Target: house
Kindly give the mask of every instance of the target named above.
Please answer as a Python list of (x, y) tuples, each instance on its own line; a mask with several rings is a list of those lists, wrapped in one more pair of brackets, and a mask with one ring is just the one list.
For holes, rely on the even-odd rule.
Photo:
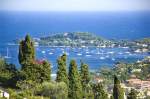
[(9, 99), (9, 93), (6, 92), (0, 89), (0, 98), (4, 98)]

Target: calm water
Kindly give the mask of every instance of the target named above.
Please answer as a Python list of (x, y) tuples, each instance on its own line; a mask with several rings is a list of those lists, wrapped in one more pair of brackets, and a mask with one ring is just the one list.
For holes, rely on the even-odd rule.
[[(146, 37), (150, 37), (150, 12), (122, 12), (124, 13), (118, 12), (64, 12), (0, 12), (0, 55), (2, 56), (6, 56), (7, 51), (7, 47), (9, 51), (9, 55), (13, 58), (6, 60), (15, 64), (19, 67), (17, 56), (18, 52), (18, 46), (8, 46), (7, 43), (19, 38), (23, 38), (29, 32), (32, 37), (36, 37), (45, 36), (60, 32), (76, 32), (74, 31), (90, 32), (94, 33), (105, 38), (112, 39), (137, 39)], [(128, 52), (128, 49), (118, 48), (112, 48), (98, 49), (94, 48), (86, 49), (82, 49), (74, 48), (76, 49), (66, 48), (61, 48), (41, 47), (37, 47), (36, 50), (37, 54), (36, 55), (38, 59), (47, 59), (52, 62), (54, 72), (56, 69), (56, 60), (64, 51), (68, 53), (68, 60), (72, 59), (76, 59), (78, 63), (78, 65), (81, 59), (88, 64), (89, 64), (91, 70), (92, 69), (97, 69), (101, 67), (99, 66), (111, 66), (116, 62), (118, 61), (133, 62), (139, 59), (144, 59), (142, 58), (146, 56), (149, 55), (145, 53), (143, 54), (132, 53), (132, 54)]]
[[(139, 53), (130, 53), (128, 50), (128, 48), (64, 48), (42, 47), (36, 47), (36, 55), (37, 59), (46, 59), (50, 61), (52, 65), (53, 69), (53, 72), (55, 72), (57, 68), (57, 66), (56, 61), (59, 56), (63, 54), (62, 53), (66, 52), (68, 56), (68, 64), (71, 59), (75, 59), (77, 62), (79, 67), (80, 65), (80, 60), (82, 60), (89, 65), (90, 70), (94, 70), (98, 69), (102, 66), (107, 66), (112, 67), (115, 63), (119, 61), (126, 62), (134, 62), (138, 60), (142, 59), (146, 56), (148, 56), (148, 54), (146, 53), (141, 54)], [(18, 61), (18, 46), (4, 46), (0, 48), (0, 52), (2, 56), (6, 56), (7, 54), (7, 47), (8, 49), (8, 55), (12, 58), (7, 59), (8, 62), (16, 64), (18, 68), (20, 67)]]

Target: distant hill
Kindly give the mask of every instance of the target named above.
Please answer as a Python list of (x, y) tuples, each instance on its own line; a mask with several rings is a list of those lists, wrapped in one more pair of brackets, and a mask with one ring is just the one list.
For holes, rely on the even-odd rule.
[(61, 33), (57, 34), (44, 37), (41, 37), (39, 41), (34, 41), (39, 43), (39, 45), (48, 46), (71, 46), (75, 47), (80, 46), (105, 46), (107, 47), (112, 45), (112, 42), (108, 40), (98, 36), (91, 33), (83, 32), (69, 32), (65, 33)]

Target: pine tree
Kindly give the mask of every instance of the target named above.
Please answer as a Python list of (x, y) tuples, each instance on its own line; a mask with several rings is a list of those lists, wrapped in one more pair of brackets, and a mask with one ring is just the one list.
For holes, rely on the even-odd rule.
[(133, 89), (130, 90), (132, 91), (128, 94), (128, 98), (126, 99), (137, 99), (137, 94), (135, 90)]
[(114, 83), (113, 94), (113, 98), (116, 99), (124, 99), (124, 93), (123, 88), (121, 88), (120, 82), (117, 77), (118, 76), (114, 76)]
[(20, 42), (19, 51), (19, 55), (18, 56), (19, 62), (22, 66), (23, 69), (25, 65), (28, 65), (32, 63), (35, 59), (35, 52), (34, 45), (29, 35), (26, 35), (25, 40), (23, 40)]
[(105, 91), (101, 83), (97, 83), (99, 84), (94, 84), (93, 89), (94, 95), (94, 99), (108, 99), (108, 95)]
[(67, 58), (66, 54), (64, 54), (60, 57), (59, 57), (58, 61), (57, 59), (58, 68), (56, 80), (58, 82), (65, 82), (67, 85), (67, 87), (69, 82), (68, 79), (67, 71), (66, 66), (67, 68), (66, 63), (66, 58)]
[(81, 66), (80, 75), (81, 79), (82, 89), (84, 93), (84, 96), (85, 98), (87, 93), (88, 95), (88, 88), (87, 90), (88, 86), (90, 80), (89, 73), (88, 65), (83, 63), (84, 62), (81, 62)]
[(76, 60), (72, 60), (70, 61), (69, 72), (69, 76), (68, 74), (69, 78), (69, 98), (72, 99), (82, 99), (82, 88), (80, 78), (80, 76), (78, 72), (77, 65), (75, 61)]
[(51, 66), (49, 62), (44, 60), (43, 62), (43, 60), (41, 61), (35, 60), (35, 52), (34, 45), (29, 35), (28, 34), (25, 38), (25, 40), (23, 40), (20, 42), (19, 51), (19, 56), (18, 54), (19, 61), (22, 67), (21, 68), (21, 82), (22, 82), (26, 81), (24, 82), (32, 81), (37, 83), (41, 83), (45, 81), (50, 81), (51, 77), (50, 78), (51, 71), (51, 67), (49, 66)]

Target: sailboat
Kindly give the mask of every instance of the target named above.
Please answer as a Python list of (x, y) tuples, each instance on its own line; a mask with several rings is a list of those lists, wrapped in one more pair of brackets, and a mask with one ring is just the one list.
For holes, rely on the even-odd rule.
[(95, 54), (99, 54), (97, 55), (101, 54), (100, 51), (99, 47), (97, 50), (99, 51)]
[(7, 55), (3, 57), (6, 59), (11, 58), (9, 55), (9, 49), (7, 47)]
[(79, 56), (80, 56), (83, 54), (81, 53), (76, 54)]

